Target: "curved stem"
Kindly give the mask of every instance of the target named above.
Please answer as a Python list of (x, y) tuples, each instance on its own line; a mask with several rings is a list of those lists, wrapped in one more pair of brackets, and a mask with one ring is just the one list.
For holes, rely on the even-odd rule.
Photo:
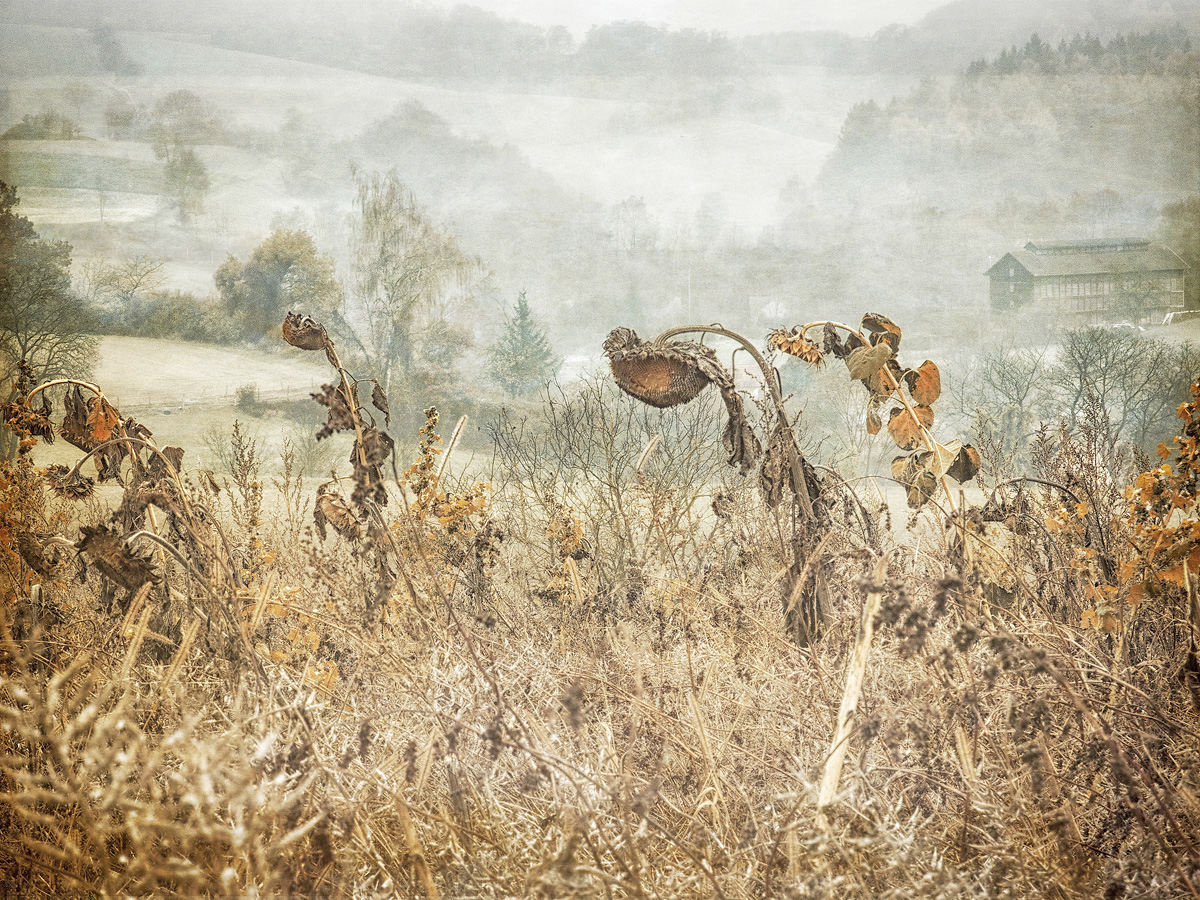
[(988, 502), (992, 501), (998, 491), (1002, 488), (1012, 484), (1034, 483), (1049, 487), (1057, 488), (1071, 498), (1077, 505), (1081, 502), (1077, 496), (1067, 487), (1057, 482), (1031, 477), (1024, 476), (1011, 479), (998, 483), (989, 494), (988, 498)]
[(65, 384), (70, 384), (82, 386), (87, 388), (93, 392), (99, 397), (103, 397), (103, 392), (97, 385), (87, 382), (79, 380), (66, 378), (49, 381), (37, 386), (29, 393), (28, 398), (30, 401), (40, 392), (50, 387)]
[[(138, 445), (147, 448), (163, 462), (169, 476), (176, 484), (186, 517), (187, 526), (198, 544), (204, 545), (197, 532), (195, 524), (196, 516), (189, 500), (181, 477), (174, 465), (155, 444), (142, 439), (122, 436), (110, 439), (87, 452), (70, 470), (71, 474), (78, 475), (83, 463), (98, 452), (110, 446), (123, 443)], [(239, 588), (243, 586), (227, 542), (218, 525), (217, 530), (223, 542), (227, 558), (223, 558), (214, 549), (214, 556), (219, 559), (234, 583)], [(151, 511), (151, 521), (157, 529), (157, 524)], [(216, 525), (215, 519), (211, 524)]]
[(69, 474), (78, 475), (80, 468), (85, 461), (100, 451), (114, 445), (125, 443), (138, 445), (148, 449), (162, 460), (171, 479), (176, 483), (180, 490), (180, 496), (189, 519), (193, 518), (194, 514), (183, 487), (181, 476), (172, 463), (156, 445), (143, 439), (124, 436), (119, 436), (108, 440), (98, 445), (81, 457), (72, 468)]
[[(658, 344), (677, 334), (693, 332), (711, 333), (737, 341), (752, 357), (760, 368), (778, 417), (779, 427), (790, 433), (791, 427), (778, 384), (777, 373), (753, 344), (744, 337), (720, 326), (682, 326), (664, 331), (653, 340)], [(808, 491), (808, 487), (794, 439), (786, 444), (795, 492), (807, 519), (812, 522), (815, 517)]]

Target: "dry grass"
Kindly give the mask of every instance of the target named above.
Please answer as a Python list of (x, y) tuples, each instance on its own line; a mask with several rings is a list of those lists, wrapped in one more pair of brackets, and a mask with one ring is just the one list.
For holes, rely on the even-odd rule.
[[(18, 595), (6, 604), (0, 651), (0, 881), (21, 897), (123, 896), (457, 897), (1187, 897), (1200, 881), (1200, 724), (1186, 686), (1186, 626), (1178, 594), (1144, 601), (1115, 634), (1079, 627), (1079, 575), (1065, 561), (1084, 536), (1024, 528), (1007, 554), (962, 553), (959, 526), (926, 511), (919, 541), (864, 527), (853, 504), (835, 504), (836, 536), (820, 549), (831, 592), (831, 623), (817, 644), (802, 650), (787, 640), (779, 586), (786, 566), (773, 513), (744, 487), (725, 518), (700, 514), (694, 485), (670, 478), (673, 457), (641, 454), (642, 421), (615, 410), (613, 439), (598, 457), (641, 467), (626, 481), (551, 478), (559, 459), (529, 457), (534, 485), (568, 487), (585, 525), (589, 489), (622, 503), (630, 524), (589, 531), (588, 554), (555, 553), (547, 527), (554, 511), (511, 486), (479, 505), (468, 490), (434, 482), (436, 441), (426, 440), (419, 458), (359, 542), (229, 510), (212, 491), (185, 478), (191, 524), (154, 563), (164, 579), (124, 596), (91, 571), (81, 584), (66, 566), (38, 579), (25, 572)], [(881, 605), (833, 803), (817, 803), (865, 596), (872, 589)], [(1059, 505), (1051, 489), (1012, 496), (1006, 514), (1037, 523)], [(723, 458), (689, 462), (717, 488)], [(497, 553), (479, 549), (487, 524), (506, 533)], [(679, 552), (655, 554), (621, 544), (647, 537)], [(39, 478), (29, 466), (7, 471), (9, 488)], [(108, 514), (87, 505), (74, 509), (76, 524)], [(565, 590), (537, 591), (563, 572)]]

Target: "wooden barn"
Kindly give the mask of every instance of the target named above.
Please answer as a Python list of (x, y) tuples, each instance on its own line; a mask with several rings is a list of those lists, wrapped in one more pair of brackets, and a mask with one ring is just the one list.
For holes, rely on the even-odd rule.
[(1179, 256), (1169, 248), (1141, 239), (1091, 239), (1053, 242), (1028, 242), (1023, 249), (1007, 253), (989, 269), (991, 306), (994, 312), (1012, 310), (1034, 303), (1064, 320), (1087, 324), (1118, 323), (1162, 323), (1168, 313), (1184, 309), (1184, 286), (1188, 268)]

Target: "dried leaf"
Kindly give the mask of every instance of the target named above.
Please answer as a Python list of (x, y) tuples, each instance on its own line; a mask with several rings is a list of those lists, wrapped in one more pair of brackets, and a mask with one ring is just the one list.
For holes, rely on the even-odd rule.
[[(161, 449), (161, 455), (166, 458), (177, 473), (181, 472), (183, 459), (185, 451), (182, 447), (168, 446)], [(151, 476), (157, 479), (169, 476), (169, 474), (162, 460), (155, 456), (150, 468)]]
[(383, 390), (377, 381), (372, 388), (371, 401), (376, 409), (384, 413), (385, 417), (385, 426), (390, 425), (390, 415), (387, 398)]
[(363, 431), (363, 448), (366, 459), (365, 465), (358, 451), (359, 445), (357, 439), (351, 449), (350, 460), (353, 466), (355, 485), (351, 498), (354, 503), (362, 507), (369, 499), (382, 506), (387, 505), (387, 495), (384, 487), (380, 466), (392, 453), (393, 441), (388, 435), (375, 429), (368, 428)]
[(89, 412), (87, 402), (83, 399), (79, 385), (73, 385), (64, 398), (65, 415), (62, 423), (59, 427), (59, 433), (65, 440), (84, 452), (90, 452), (95, 446), (89, 435), (88, 422)]
[(363, 429), (363, 446), (368, 464), (379, 465), (388, 459), (393, 452), (394, 442), (389, 435), (376, 429), (367, 427)]
[(285, 340), (293, 346), (307, 350), (318, 350), (327, 348), (328, 339), (324, 327), (307, 315), (302, 317), (298, 314), (289, 311), (282, 324), (282, 333)]
[(818, 367), (823, 364), (823, 357), (820, 349), (817, 344), (802, 334), (799, 327), (790, 330), (774, 329), (767, 336), (767, 345)]
[(799, 461), (811, 503), (816, 503), (820, 497), (821, 487), (816, 471), (800, 453), (793, 431), (778, 424), (773, 431), (760, 471), (760, 485), (766, 504), (772, 509), (776, 508), (784, 496), (785, 485), (795, 495), (797, 491), (790, 461), (792, 451)]
[[(849, 344), (849, 338), (846, 344), (840, 339), (837, 328), (831, 324), (826, 324), (823, 329), (823, 347), (824, 353), (833, 355), (838, 359), (845, 359), (852, 348)], [(855, 335), (851, 335), (860, 346), (862, 342)]]
[(101, 482), (113, 480), (123, 483), (120, 474), (121, 463), (129, 451), (125, 444), (117, 444), (97, 451), (93, 459), (98, 473), (98, 477)]
[(917, 405), (910, 414), (909, 409), (902, 407), (893, 408), (888, 425), (889, 433), (899, 448), (910, 452), (923, 444), (922, 427), (926, 429), (931, 428), (934, 420), (933, 411), (929, 406)]
[(120, 427), (120, 417), (117, 411), (102, 395), (91, 399), (88, 404), (89, 412), (86, 424), (89, 439), (93, 442), (93, 446), (109, 440)]
[(859, 380), (867, 379), (878, 373), (892, 355), (892, 349), (888, 344), (884, 343), (871, 347), (862, 347), (852, 350), (845, 360), (851, 378)]
[(731, 384), (720, 389), (728, 415), (728, 420), (722, 434), (722, 440), (727, 456), (727, 463), (740, 469), (741, 474), (745, 474), (758, 458), (762, 451), (761, 445), (745, 414), (743, 401)]
[(103, 525), (90, 526), (85, 525), (80, 528), (81, 536), (77, 544), (80, 550), (88, 555), (93, 565), (108, 579), (132, 592), (136, 592), (147, 582), (158, 584), (161, 578), (154, 570), (149, 558), (133, 553), (117, 532)]
[(909, 371), (904, 374), (904, 380), (914, 401), (919, 404), (929, 406), (939, 398), (941, 391), (940, 375), (937, 365), (929, 360), (925, 360), (918, 369)]
[(326, 538), (326, 522), (330, 525), (342, 536), (351, 541), (359, 540), (361, 524), (340, 493), (322, 488), (318, 492), (314, 508), (314, 519), (322, 541)]
[(956, 459), (961, 449), (961, 443), (958, 439), (945, 446), (934, 442), (934, 452), (926, 466), (935, 476), (939, 477), (947, 472)]
[(860, 327), (874, 334), (889, 336), (885, 339), (891, 344), (894, 350), (898, 350), (901, 336), (901, 329), (889, 318), (881, 314), (873, 313), (867, 313), (862, 318)]
[(976, 476), (981, 467), (981, 459), (977, 450), (971, 444), (964, 444), (961, 448), (950, 466), (946, 469), (946, 474), (961, 484), (969, 481)]
[(894, 458), (891, 466), (892, 476), (905, 488), (907, 502), (910, 508), (917, 509), (923, 506), (934, 494), (937, 488), (937, 480), (929, 468), (933, 455), (926, 451)]
[(316, 439), (319, 441), (337, 432), (354, 430), (354, 420), (340, 385), (324, 384), (320, 393), (313, 393), (309, 396), (319, 404), (328, 408), (327, 421), (316, 434)]
[(933, 473), (922, 467), (917, 473), (907, 490), (907, 503), (910, 508), (919, 509), (932, 498), (937, 489), (937, 480)]
[(866, 429), (869, 435), (877, 435), (880, 431), (882, 427), (882, 421), (880, 413), (881, 404), (877, 397), (873, 396), (869, 399), (868, 405), (866, 423)]

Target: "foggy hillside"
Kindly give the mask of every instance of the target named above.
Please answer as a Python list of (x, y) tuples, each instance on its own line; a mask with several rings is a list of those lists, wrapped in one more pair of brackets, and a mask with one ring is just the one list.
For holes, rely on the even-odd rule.
[[(273, 231), (303, 231), (345, 292), (348, 321), (366, 314), (355, 303), (355, 178), (393, 171), (424, 215), (451, 233), (484, 273), (454, 329), (463, 343), (455, 365), (477, 372), (521, 290), (574, 374), (597, 364), (599, 340), (617, 320), (651, 332), (690, 316), (754, 332), (817, 308), (851, 319), (867, 298), (880, 298), (909, 320), (913, 340), (930, 344), (952, 334), (969, 346), (988, 332), (985, 270), (1000, 254), (1034, 237), (1144, 236), (1170, 239), (1187, 259), (1194, 258), (1186, 201), (1200, 176), (1188, 7), (956, 3), (866, 38), (824, 31), (738, 36), (622, 21), (578, 35), (466, 8), (446, 10), (401, 4), (172, 4), (146, 1), (132, 22), (115, 6), (11, 3), (2, 26), (4, 177), (19, 187), (23, 208), (47, 235), (71, 241), (78, 289), (97, 299), (102, 331), (228, 341), (239, 332), (237, 316), (222, 325), (218, 309), (235, 301), (213, 279), (228, 256), (245, 261)], [(127, 260), (150, 260), (157, 277), (134, 298), (136, 313), (115, 307), (106, 279)], [(188, 155), (197, 190), (167, 173), (172, 146)], [(165, 314), (171, 303), (186, 305), (186, 317)]]

